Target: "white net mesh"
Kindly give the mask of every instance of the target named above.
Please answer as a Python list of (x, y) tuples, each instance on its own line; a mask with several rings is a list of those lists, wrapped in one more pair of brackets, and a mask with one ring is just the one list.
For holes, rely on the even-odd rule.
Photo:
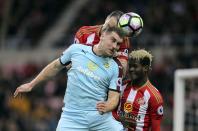
[(186, 131), (198, 131), (198, 76), (197, 78), (191, 79), (186, 79), (185, 82), (185, 122), (184, 120), (185, 124), (184, 129)]
[(198, 131), (198, 69), (185, 69), (181, 70), (177, 70), (175, 73), (175, 78), (174, 83), (175, 81), (174, 92), (174, 131)]

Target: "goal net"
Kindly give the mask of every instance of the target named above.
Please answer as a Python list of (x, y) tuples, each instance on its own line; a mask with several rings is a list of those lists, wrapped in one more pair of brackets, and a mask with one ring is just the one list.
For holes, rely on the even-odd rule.
[(196, 69), (180, 69), (175, 71), (174, 82), (174, 114), (173, 118), (174, 120), (173, 127), (173, 131), (198, 131), (198, 68)]

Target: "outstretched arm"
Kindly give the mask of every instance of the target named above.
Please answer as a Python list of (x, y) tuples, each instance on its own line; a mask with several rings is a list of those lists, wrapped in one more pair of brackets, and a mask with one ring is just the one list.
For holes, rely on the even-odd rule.
[(61, 63), (60, 63), (59, 59), (57, 59), (55, 60), (49, 64), (38, 74), (36, 78), (35, 78), (30, 82), (22, 85), (18, 87), (17, 88), (14, 93), (14, 97), (16, 97), (19, 93), (28, 92), (29, 92), (38, 84), (56, 75), (64, 66), (63, 67)]

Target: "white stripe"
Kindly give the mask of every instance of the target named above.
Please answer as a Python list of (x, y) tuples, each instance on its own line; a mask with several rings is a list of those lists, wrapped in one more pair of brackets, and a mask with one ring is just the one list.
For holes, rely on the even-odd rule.
[(119, 96), (122, 96), (124, 92), (125, 88), (126, 90), (127, 84), (126, 84), (122, 86), (121, 87), (121, 95)]
[(147, 111), (148, 107), (148, 102), (150, 98), (150, 94), (147, 89), (146, 91), (145, 89), (144, 96), (145, 104), (140, 106), (138, 114), (138, 117), (140, 114), (141, 118), (140, 121), (138, 118), (137, 123), (136, 131), (143, 131), (143, 128), (142, 128), (144, 125), (144, 121), (145, 115)]
[[(133, 103), (136, 95), (137, 93), (137, 91), (132, 89), (131, 89), (127, 99), (126, 102), (128, 102)], [(121, 101), (118, 108), (120, 111), (121, 107)], [(123, 86), (124, 90), (126, 87), (124, 88)]]
[[(121, 99), (125, 89), (126, 89), (127, 85), (126, 83), (125, 85), (121, 86), (120, 101), (122, 100)], [(121, 109), (121, 102), (120, 102), (118, 108), (118, 110), (116, 111), (120, 111)], [(117, 112), (117, 113), (118, 113), (119, 112)]]
[(87, 37), (86, 45), (87, 44), (93, 44), (93, 42), (95, 38), (95, 33), (92, 34)]
[(127, 100), (128, 101), (132, 103), (133, 103), (137, 93), (137, 90), (135, 90), (131, 89), (129, 94)]

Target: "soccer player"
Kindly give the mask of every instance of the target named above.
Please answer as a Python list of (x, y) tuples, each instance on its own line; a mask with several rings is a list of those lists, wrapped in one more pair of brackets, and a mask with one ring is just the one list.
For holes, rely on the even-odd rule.
[[(119, 11), (113, 11), (112, 13), (108, 15), (106, 19), (104, 24), (103, 25), (87, 26), (82, 26), (76, 33), (74, 43), (77, 43), (87, 45), (94, 45), (98, 43), (99, 42), (102, 29), (108, 26), (113, 27), (117, 27), (119, 18), (124, 14), (123, 12)], [(129, 38), (127, 37), (125, 37), (123, 42), (120, 45), (120, 47), (116, 55), (118, 59), (121, 63), (123, 68), (123, 75), (125, 76), (127, 68), (128, 62), (127, 64), (128, 58), (128, 51), (130, 47)]]
[[(57, 127), (57, 131), (119, 131), (123, 131), (123, 125), (119, 122), (114, 119), (111, 113), (112, 110), (118, 106), (122, 77), (122, 72), (120, 68), (119, 69), (120, 65), (118, 60), (111, 58), (116, 52), (120, 45), (123, 41), (124, 34), (119, 28), (113, 27), (108, 27), (110, 28), (105, 28), (100, 37), (100, 40), (98, 44), (93, 46), (87, 46), (80, 44), (72, 44), (69, 48), (64, 51), (62, 56), (46, 66), (31, 82), (24, 84), (18, 87), (14, 93), (14, 98), (20, 93), (27, 92), (31, 91), (34, 87), (43, 81), (51, 77), (55, 76), (55, 74), (69, 63), (72, 62), (72, 65), (68, 72), (68, 79), (66, 92), (64, 98), (64, 107), (61, 109), (63, 110)], [(104, 106), (103, 110), (99, 113), (95, 106), (102, 103)]]
[(117, 111), (113, 111), (113, 116), (119, 121), (123, 124), (127, 131), (149, 131), (150, 129), (153, 131), (160, 131), (160, 126), (161, 120), (163, 116), (163, 99), (160, 93), (151, 83), (148, 78), (149, 70), (151, 69), (152, 55), (148, 52), (146, 50), (140, 49), (141, 50), (132, 51), (129, 55), (129, 75), (131, 80), (126, 82), (124, 85), (123, 90), (122, 96)]

